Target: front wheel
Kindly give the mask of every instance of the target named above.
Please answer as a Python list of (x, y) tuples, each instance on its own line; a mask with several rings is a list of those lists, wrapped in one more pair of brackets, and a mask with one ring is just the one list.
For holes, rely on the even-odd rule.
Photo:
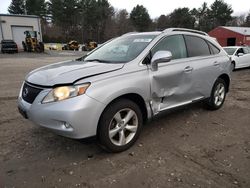
[(98, 127), (98, 137), (100, 145), (106, 150), (110, 152), (121, 152), (127, 149), (133, 145), (137, 139), (141, 131), (142, 125), (142, 115), (140, 109), (137, 104), (129, 100), (125, 99), (121, 99), (113, 103), (109, 106), (105, 110), (102, 115)]
[(232, 71), (235, 71), (235, 66), (236, 68), (235, 62), (233, 62), (232, 61), (231, 66)]
[(206, 102), (206, 105), (208, 109), (212, 110), (216, 110), (222, 107), (223, 104), (225, 100), (226, 96), (226, 84), (224, 80), (220, 78), (218, 78), (215, 83), (212, 90), (211, 94), (209, 98)]

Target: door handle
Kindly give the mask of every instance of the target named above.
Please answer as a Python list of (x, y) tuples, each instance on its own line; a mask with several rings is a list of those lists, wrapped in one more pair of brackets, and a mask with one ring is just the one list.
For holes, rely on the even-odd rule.
[(212, 64), (215, 66), (219, 66), (219, 62), (216, 61)]
[(187, 66), (186, 68), (185, 66), (184, 72), (188, 73), (191, 72), (192, 72), (193, 68), (194, 67)]

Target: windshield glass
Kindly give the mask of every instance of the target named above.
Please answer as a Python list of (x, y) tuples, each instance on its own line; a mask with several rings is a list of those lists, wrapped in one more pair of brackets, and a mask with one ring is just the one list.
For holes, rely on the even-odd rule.
[(105, 63), (123, 63), (131, 61), (139, 55), (157, 35), (130, 35), (128, 36), (123, 36), (113, 40), (110, 42), (104, 45), (103, 46), (92, 53), (85, 58), (84, 61), (97, 61)]
[(233, 55), (237, 48), (224, 48), (224, 49), (228, 54), (229, 55)]
[(4, 40), (3, 39), (2, 44), (14, 44), (14, 41), (12, 40)]

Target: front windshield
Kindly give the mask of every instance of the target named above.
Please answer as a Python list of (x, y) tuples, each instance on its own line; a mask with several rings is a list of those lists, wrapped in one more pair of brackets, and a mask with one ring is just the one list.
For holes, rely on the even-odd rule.
[(229, 55), (233, 55), (237, 48), (224, 48), (224, 49), (227, 53)]
[(84, 60), (85, 61), (97, 61), (105, 63), (123, 63), (128, 62), (136, 58), (148, 45), (157, 35), (126, 35), (128, 36), (123, 36), (113, 40), (104, 45), (92, 53), (87, 56)]

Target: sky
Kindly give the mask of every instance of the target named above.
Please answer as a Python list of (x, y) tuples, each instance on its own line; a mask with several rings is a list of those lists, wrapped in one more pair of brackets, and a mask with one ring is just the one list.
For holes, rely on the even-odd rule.
[[(129, 12), (138, 4), (142, 5), (146, 7), (151, 17), (152, 18), (156, 18), (160, 16), (162, 14), (167, 14), (171, 13), (174, 9), (181, 7), (189, 7), (190, 9), (194, 8), (198, 8), (201, 7), (202, 3), (205, 1), (207, 2), (209, 6), (215, 1), (213, 0), (176, 0), (171, 1), (163, 0), (109, 0), (109, 1), (114, 8), (119, 9), (123, 9), (125, 8)], [(234, 11), (233, 15), (239, 16), (239, 15), (248, 13), (250, 10), (250, 4), (249, 0), (223, 0), (227, 3), (231, 5)], [(8, 13), (7, 9), (11, 1), (12, 0), (0, 0), (0, 13)]]

